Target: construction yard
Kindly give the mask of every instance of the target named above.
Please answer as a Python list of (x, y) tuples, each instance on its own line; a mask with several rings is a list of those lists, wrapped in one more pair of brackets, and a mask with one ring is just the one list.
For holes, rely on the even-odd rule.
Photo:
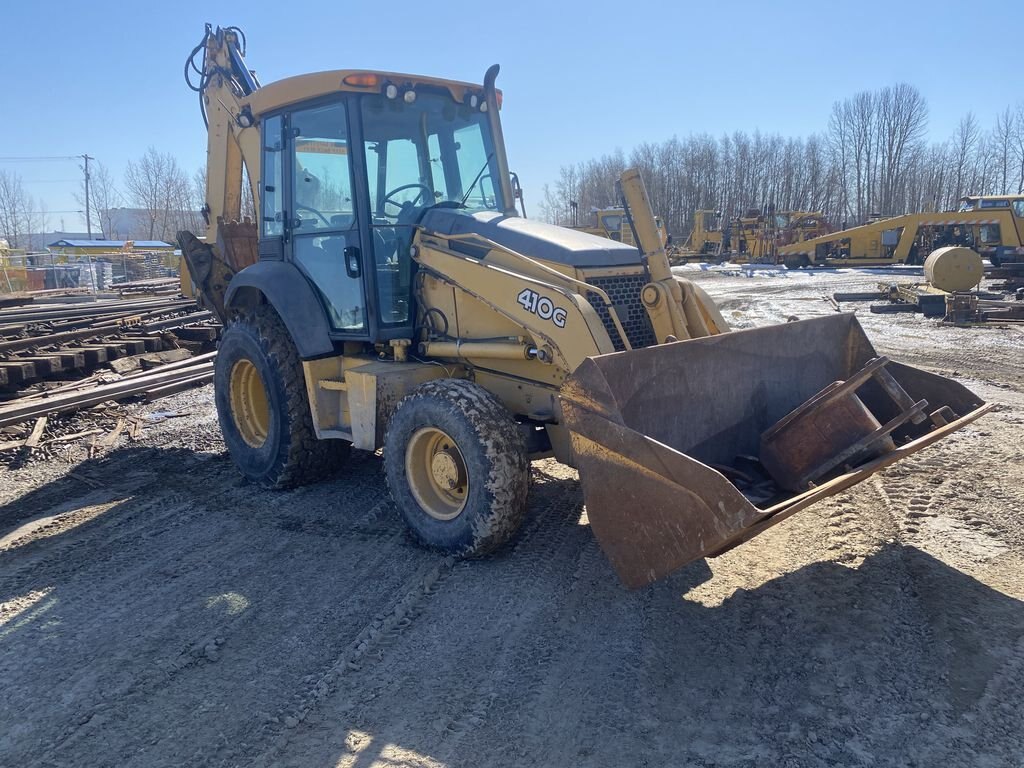
[[(209, 383), (148, 402), (127, 403), (90, 435), (8, 454), (0, 505), (0, 765), (17, 766), (620, 766), (1020, 766), (1024, 760), (1024, 440), (1024, 327), (956, 328), (912, 314), (878, 315), (851, 304), (881, 354), (959, 379), (999, 409), (858, 486), (814, 506), (721, 558), (692, 564), (655, 585), (631, 593), (620, 585), (590, 531), (575, 472), (550, 460), (535, 462), (527, 522), (511, 544), (487, 559), (456, 562), (415, 545), (390, 503), (379, 456), (355, 451), (338, 478), (294, 491), (268, 492), (244, 482), (224, 451)], [(832, 292), (871, 289), (882, 277), (865, 271), (708, 270), (684, 269), (715, 298), (729, 322), (741, 328), (833, 313)], [(94, 410), (49, 418), (57, 436), (90, 433)]]

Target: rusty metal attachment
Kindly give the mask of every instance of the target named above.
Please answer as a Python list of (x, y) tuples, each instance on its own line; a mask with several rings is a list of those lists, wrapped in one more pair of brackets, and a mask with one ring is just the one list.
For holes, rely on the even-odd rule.
[[(583, 490), (590, 525), (621, 580), (629, 587), (645, 586), (695, 559), (717, 555), (746, 541), (808, 505), (853, 486), (875, 472), (940, 439), (982, 415), (990, 407), (959, 383), (878, 356), (853, 314), (833, 316), (735, 332), (588, 358), (563, 385), (560, 400)], [(810, 425), (828, 410), (848, 437), (833, 440), (826, 451), (808, 453), (796, 476), (807, 488), (786, 488), (772, 476), (761, 457), (762, 436), (796, 435), (802, 419), (790, 414), (810, 414)], [(874, 449), (844, 454), (860, 444)], [(852, 430), (846, 422), (852, 412), (858, 425)], [(932, 420), (923, 416), (926, 408), (938, 413)]]
[[(888, 358), (880, 357), (869, 361), (861, 370), (845, 381), (834, 382), (786, 416), (762, 434), (760, 460), (764, 467), (781, 488), (793, 491), (805, 490), (837, 467), (846, 464), (856, 464), (894, 450), (895, 446), (891, 433), (908, 421), (919, 424), (925, 420), (924, 411), (928, 405), (927, 400), (914, 401), (886, 369)], [(857, 394), (857, 390), (868, 381), (875, 381), (899, 408), (899, 412), (883, 424)]]
[(197, 238), (191, 232), (183, 231), (178, 233), (177, 241), (187, 268), (187, 276), (199, 289), (202, 303), (215, 314), (222, 323), (227, 320), (227, 314), (223, 303), (228, 284), (237, 272), (258, 261), (256, 225), (249, 221), (242, 222), (219, 222), (216, 247)]

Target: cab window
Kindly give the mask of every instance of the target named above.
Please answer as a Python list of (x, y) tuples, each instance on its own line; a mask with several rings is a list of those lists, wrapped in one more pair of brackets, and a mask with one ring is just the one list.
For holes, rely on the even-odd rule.
[(283, 178), (282, 156), (283, 152), (283, 119), (280, 115), (264, 119), (261, 130), (261, 135), (263, 140), (262, 155), (262, 175), (260, 197), (261, 237), (281, 237), (284, 231)]
[(486, 114), (454, 99), (446, 89), (423, 88), (417, 88), (414, 100), (390, 99), (383, 95), (367, 95), (360, 98), (373, 245), (380, 323), (385, 326), (407, 324), (411, 319), (412, 259), (409, 252), (416, 224), (430, 207), (444, 207), (464, 213), (504, 209), (493, 181), (497, 174), (494, 148)]
[(294, 111), (290, 116), (292, 205), (291, 220), (291, 245), (293, 261), (310, 277), (321, 298), (333, 328), (342, 333), (362, 334), (367, 326), (366, 308), (361, 274), (346, 265), (346, 248), (359, 249), (360, 241), (353, 199), (346, 107), (341, 102)]
[(298, 232), (352, 227), (354, 214), (349, 151), (344, 104), (332, 104), (293, 113), (292, 122), (294, 156), (292, 172), (294, 215), (293, 227)]
[(1014, 200), (1012, 204), (1014, 216), (1018, 218), (1024, 218), (1024, 199), (1019, 200)]

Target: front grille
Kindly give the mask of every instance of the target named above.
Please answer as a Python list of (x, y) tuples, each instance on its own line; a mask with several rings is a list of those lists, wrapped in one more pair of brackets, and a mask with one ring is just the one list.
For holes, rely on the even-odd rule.
[[(643, 273), (630, 275), (598, 277), (585, 277), (588, 283), (606, 292), (615, 308), (631, 346), (635, 349), (652, 345), (656, 342), (647, 312), (641, 301), (641, 290), (648, 280)], [(621, 351), (625, 349), (607, 306), (599, 295), (591, 291), (587, 291), (586, 298), (596, 311), (609, 335), (616, 351)]]

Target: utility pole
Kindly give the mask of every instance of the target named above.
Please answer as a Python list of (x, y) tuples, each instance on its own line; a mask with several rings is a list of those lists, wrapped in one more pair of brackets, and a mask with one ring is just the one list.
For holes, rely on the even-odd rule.
[(85, 210), (87, 229), (87, 239), (91, 240), (91, 225), (90, 200), (89, 181), (90, 183), (89, 161), (95, 159), (91, 157), (87, 153), (80, 156), (84, 161), (84, 169)]

